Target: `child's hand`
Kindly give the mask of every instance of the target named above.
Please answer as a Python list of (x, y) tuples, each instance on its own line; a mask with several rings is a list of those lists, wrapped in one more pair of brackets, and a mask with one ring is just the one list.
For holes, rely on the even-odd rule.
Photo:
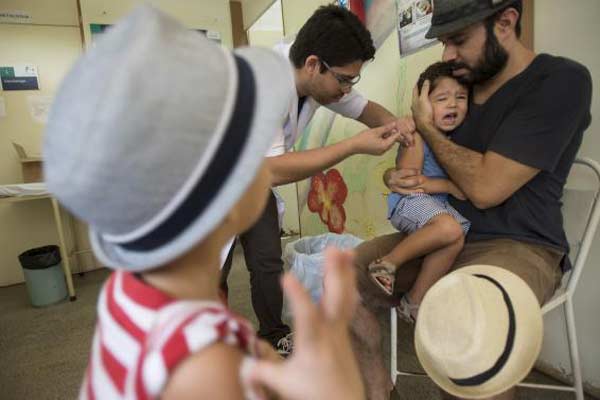
[(465, 194), (457, 187), (454, 185), (452, 186), (454, 186), (452, 190), (451, 190), (449, 194), (450, 194), (457, 199), (458, 199), (463, 201), (468, 199), (467, 198)]
[(460, 189), (456, 191), (453, 193), (449, 193), (454, 197), (455, 197), (460, 200), (466, 200), (467, 198), (467, 197)]
[(425, 176), (421, 176), (421, 184), (411, 189), (423, 191), (423, 193), (432, 194), (447, 193), (460, 200), (466, 200), (466, 197), (459, 187), (454, 184), (451, 180), (443, 178), (433, 178)]
[(266, 361), (255, 361), (244, 366), (245, 372), (243, 379), (245, 385), (267, 387), (283, 398), (290, 400), (321, 399), (342, 400), (364, 400), (364, 389), (356, 360), (351, 346), (348, 326), (358, 301), (358, 294), (355, 287), (355, 273), (352, 254), (329, 248), (326, 253), (323, 299), (320, 305), (315, 305), (299, 282), (289, 273), (283, 279), (284, 290), (290, 301), (294, 313), (295, 339), (295, 349), (291, 356), (280, 364)]

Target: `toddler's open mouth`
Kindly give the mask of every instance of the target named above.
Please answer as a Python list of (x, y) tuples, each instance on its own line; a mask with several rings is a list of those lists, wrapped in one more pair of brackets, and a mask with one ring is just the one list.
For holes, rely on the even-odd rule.
[(455, 112), (450, 112), (443, 115), (442, 121), (446, 124), (453, 124), (456, 122), (458, 115), (458, 113), (454, 111)]

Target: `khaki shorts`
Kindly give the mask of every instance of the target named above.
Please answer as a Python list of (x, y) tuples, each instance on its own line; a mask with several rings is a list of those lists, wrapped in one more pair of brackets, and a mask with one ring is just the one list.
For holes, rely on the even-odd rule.
[[(562, 275), (560, 264), (565, 254), (551, 247), (508, 239), (493, 239), (471, 242), (467, 242), (455, 261), (453, 269), (470, 265), (481, 264), (493, 265), (509, 270), (523, 279), (533, 291), (542, 305), (552, 297), (555, 290), (560, 284)], [(369, 278), (367, 268), (370, 262), (387, 254), (406, 236), (401, 233), (388, 234), (363, 243), (356, 248), (356, 265), (358, 269), (358, 283), (363, 302), (368, 306), (389, 307), (397, 305), (402, 294), (410, 289), (415, 281), (421, 266), (422, 258), (413, 260), (399, 267), (396, 274), (396, 282), (393, 296), (385, 296)]]

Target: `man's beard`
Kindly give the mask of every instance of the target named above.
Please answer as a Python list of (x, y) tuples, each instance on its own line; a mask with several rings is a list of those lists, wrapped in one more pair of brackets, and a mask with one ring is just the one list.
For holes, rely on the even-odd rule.
[(462, 62), (452, 64), (454, 70), (465, 69), (470, 72), (460, 77), (465, 83), (475, 85), (480, 84), (496, 76), (505, 66), (508, 60), (508, 54), (498, 41), (493, 31), (493, 24), (486, 23), (486, 39), (484, 47), (484, 53), (476, 66), (472, 67)]

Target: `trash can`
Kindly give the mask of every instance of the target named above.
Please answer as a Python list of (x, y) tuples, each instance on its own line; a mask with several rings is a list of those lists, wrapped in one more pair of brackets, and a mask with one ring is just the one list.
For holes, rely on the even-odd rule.
[(24, 273), (27, 290), (32, 304), (35, 307), (45, 306), (59, 302), (67, 297), (67, 292), (64, 274), (62, 269), (60, 251), (58, 246), (51, 245), (28, 250), (19, 255), (19, 260), (23, 269)]
[(328, 233), (316, 236), (305, 237), (290, 243), (285, 247), (284, 256), (284, 261), (289, 265), (290, 269), (307, 290), (312, 298), (315, 302), (319, 300), (322, 294), (324, 251), (327, 247), (332, 246), (342, 249), (348, 249), (353, 248), (362, 242), (362, 239), (349, 234), (343, 234)]

